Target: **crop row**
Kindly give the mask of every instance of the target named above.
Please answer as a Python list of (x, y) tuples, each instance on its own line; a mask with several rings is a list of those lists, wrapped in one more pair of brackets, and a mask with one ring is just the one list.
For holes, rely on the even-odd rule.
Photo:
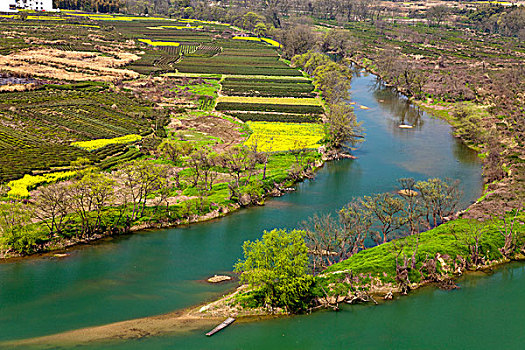
[(248, 75), (252, 74), (259, 75), (288, 76), (293, 75), (300, 76), (302, 72), (285, 67), (281, 68), (249, 66), (243, 65), (226, 65), (222, 66), (212, 65), (196, 65), (192, 63), (185, 63), (184, 61), (176, 65), (176, 68), (179, 72), (186, 73), (221, 74), (233, 74)]
[(291, 71), (296, 70), (291, 68), (281, 61), (276, 57), (253, 57), (231, 56), (227, 55), (223, 54), (211, 58), (189, 57), (184, 58), (182, 62), (183, 64), (202, 65), (214, 66), (221, 67), (227, 65), (242, 65), (258, 67), (273, 68), (278, 68), (287, 69)]
[(289, 113), (300, 114), (322, 114), (324, 111), (322, 106), (317, 105), (299, 105), (277, 104), (251, 103), (222, 102), (221, 102), (216, 105), (215, 109), (219, 111), (248, 111), (271, 112)]
[(291, 105), (299, 105), (320, 106), (321, 104), (320, 100), (316, 98), (293, 98), (259, 97), (253, 97), (231, 96), (220, 96), (218, 102), (246, 103), (255, 104), (268, 104)]
[(222, 90), (225, 95), (234, 96), (263, 96), (286, 97), (316, 97), (313, 92), (314, 86), (309, 83), (274, 83), (271, 81), (267, 83), (265, 82), (253, 82), (249, 80), (241, 81), (236, 81), (225, 79), (222, 83)]
[(238, 119), (244, 121), (255, 121), (278, 122), (301, 123), (317, 123), (320, 119), (320, 115), (310, 114), (301, 114), (279, 113), (247, 112), (227, 112), (227, 114), (237, 118)]
[(301, 83), (306, 84), (311, 82), (309, 79), (301, 76), (264, 76), (250, 75), (246, 76), (236, 75), (225, 75), (225, 82), (230, 83), (257, 83), (255, 84), (264, 83), (278, 84), (282, 83), (286, 84), (297, 83)]
[(108, 169), (122, 162), (125, 162), (130, 161), (139, 157), (142, 156), (142, 152), (141, 154), (135, 147), (131, 147), (126, 150), (126, 152), (114, 156), (109, 158), (102, 161), (98, 164), (98, 167), (104, 170)]

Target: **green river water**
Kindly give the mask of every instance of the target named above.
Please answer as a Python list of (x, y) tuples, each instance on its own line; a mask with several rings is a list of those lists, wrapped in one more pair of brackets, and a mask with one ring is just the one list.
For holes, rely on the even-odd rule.
[[(375, 77), (366, 75), (354, 78), (352, 85), (352, 100), (371, 109), (365, 110), (356, 107), (356, 113), (366, 129), (366, 141), (355, 153), (360, 159), (331, 162), (318, 172), (315, 180), (298, 184), (296, 192), (268, 201), (266, 206), (242, 210), (222, 219), (186, 227), (139, 233), (72, 250), (67, 258), (38, 257), (0, 264), (0, 341), (33, 337), (75, 329), (169, 312), (213, 299), (232, 288), (234, 284), (212, 285), (203, 282), (208, 276), (230, 271), (242, 252), (242, 242), (260, 237), (262, 230), (278, 227), (292, 228), (315, 212), (334, 212), (354, 196), (394, 190), (397, 178), (410, 176), (419, 179), (434, 177), (460, 179), (465, 193), (463, 207), (475, 200), (481, 193), (481, 166), (475, 154), (451, 136), (449, 126), (442, 121), (429, 117), (390, 91), (375, 84)], [(427, 288), (394, 302), (376, 306), (363, 305), (348, 307), (341, 313), (321, 312), (312, 315), (233, 325), (225, 332), (210, 338), (203, 336), (205, 331), (105, 344), (107, 348), (134, 349), (193, 349), (218, 348), (247, 349), (334, 348), (451, 348), (502, 348), (497, 344), (507, 344), (513, 349), (524, 341), (521, 329), (525, 307), (520, 291), (525, 283), (524, 264), (513, 264), (502, 269), (489, 277), (472, 277), (462, 281), (462, 290), (447, 292)], [(413, 129), (398, 129), (399, 122), (415, 125)], [(92, 348), (102, 348), (100, 343)]]

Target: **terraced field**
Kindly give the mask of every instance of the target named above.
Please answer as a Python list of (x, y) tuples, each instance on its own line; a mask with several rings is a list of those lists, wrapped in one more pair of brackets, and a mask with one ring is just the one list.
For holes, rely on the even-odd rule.
[[(136, 37), (147, 37), (157, 43), (162, 40), (181, 43), (177, 47), (159, 45), (153, 53), (148, 53), (130, 68), (142, 72), (153, 72), (150, 67), (157, 66), (156, 73), (168, 72), (167, 76), (184, 77), (212, 77), (220, 79), (221, 91), (214, 109), (244, 121), (252, 121), (298, 123), (320, 123), (324, 110), (317, 97), (315, 89), (310, 79), (304, 77), (300, 71), (292, 68), (278, 55), (279, 43), (270, 40), (241, 36), (229, 36), (230, 27), (200, 22), (197, 27), (195, 21), (190, 28), (183, 30), (179, 28), (175, 29), (161, 24), (154, 31), (151, 27), (145, 32), (140, 30), (138, 23), (134, 23), (131, 32), (129, 27), (123, 30)], [(280, 135), (274, 134), (271, 138), (281, 145), (273, 151), (279, 151), (305, 146), (295, 142), (283, 139), (279, 141)], [(148, 61), (149, 68), (145, 69), (139, 66), (149, 58), (155, 56), (153, 65)], [(322, 130), (315, 129), (320, 135)], [(314, 147), (315, 142), (308, 145)], [(296, 137), (291, 132), (290, 137)]]
[[(144, 74), (159, 74), (163, 73), (167, 76), (182, 78), (211, 77), (220, 79), (221, 89), (214, 109), (244, 121), (254, 121), (304, 123), (319, 123), (325, 110), (316, 98), (317, 94), (311, 81), (298, 70), (290, 67), (285, 61), (281, 60), (278, 51), (280, 44), (272, 40), (238, 35), (231, 37), (232, 28), (226, 25), (199, 21), (187, 22), (181, 19), (169, 25), (161, 22), (148, 22), (146, 27), (138, 21), (128, 24), (115, 24), (124, 33), (133, 38), (138, 38), (144, 43), (145, 53), (140, 60), (133, 63), (129, 68)], [(287, 142), (289, 146), (293, 148), (293, 143)], [(188, 91), (194, 89), (188, 85)]]
[[(152, 126), (165, 112), (152, 109), (157, 95), (175, 99), (195, 100), (194, 106), (202, 111), (215, 110), (243, 121), (253, 121), (299, 123), (318, 123), (324, 111), (311, 82), (298, 70), (291, 67), (279, 57), (279, 44), (272, 40), (247, 37), (229, 25), (195, 20), (171, 20), (160, 18), (145, 18), (65, 12), (59, 15), (43, 15), (60, 21), (33, 18), (23, 21), (5, 18), (0, 19), (0, 57), (8, 61), (18, 57), (25, 50), (39, 48), (42, 58), (34, 64), (41, 64), (45, 54), (52, 53), (48, 67), (40, 68), (43, 73), (37, 76), (37, 90), (2, 93), (0, 101), (0, 181), (4, 182), (20, 178), (25, 174), (67, 170), (71, 162), (80, 157), (88, 158), (102, 167), (109, 167), (121, 160), (140, 156), (139, 151), (125, 143), (113, 143), (91, 150), (73, 146), (72, 143), (95, 140), (118, 140), (127, 135), (143, 136), (152, 132)], [(167, 73), (177, 77), (165, 86), (173, 86), (163, 91), (154, 88), (142, 97), (139, 89), (132, 89), (136, 97), (108, 89), (107, 85), (88, 83), (64, 84), (76, 80), (100, 80), (101, 71), (91, 70), (81, 62), (89, 55), (89, 59), (108, 60), (108, 80), (120, 84), (121, 80), (140, 81), (144, 75), (157, 76)], [(272, 133), (271, 140), (281, 145), (272, 151), (281, 151), (305, 146), (292, 140), (279, 140), (279, 133)], [(60, 66), (71, 75), (49, 71)], [(111, 65), (116, 65), (119, 70), (114, 73)], [(152, 102), (146, 103), (139, 98), (147, 98)], [(23, 75), (21, 70), (10, 74)], [(280, 131), (287, 124), (279, 124)]]
[[(76, 141), (86, 141), (97, 139), (113, 138), (131, 134), (146, 135), (152, 132), (151, 125), (160, 114), (144, 104), (144, 101), (138, 101), (121, 94), (111, 93), (104, 89), (100, 91), (66, 90), (51, 86), (45, 89), (24, 92), (2, 93), (0, 103), (0, 181), (3, 182), (16, 179), (35, 171), (43, 171), (59, 167), (67, 167), (73, 161), (80, 157), (87, 158), (95, 162), (100, 162), (111, 156), (119, 156), (129, 152), (126, 144), (113, 144), (97, 149), (93, 153), (70, 144)], [(137, 152), (130, 152), (127, 157), (135, 157)]]

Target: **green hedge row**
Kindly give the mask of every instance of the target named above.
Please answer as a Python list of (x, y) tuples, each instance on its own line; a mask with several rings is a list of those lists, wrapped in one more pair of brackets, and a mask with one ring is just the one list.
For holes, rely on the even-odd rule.
[(316, 123), (320, 121), (320, 115), (306, 114), (289, 114), (285, 113), (281, 114), (267, 113), (250, 113), (228, 112), (227, 114), (237, 118), (243, 121), (256, 121), (279, 122), (284, 122), (307, 123)]
[(286, 97), (286, 96), (293, 97), (314, 97), (316, 93), (313, 93), (314, 87), (311, 83), (276, 83), (270, 82), (268, 83), (252, 82), (248, 80), (244, 82), (238, 81), (233, 81), (225, 80), (222, 84), (222, 90), (224, 94), (235, 96), (263, 96)]
[(219, 102), (216, 106), (215, 109), (219, 111), (251, 111), (274, 112), (288, 113), (305, 114), (322, 114), (324, 111), (322, 106), (302, 105), (269, 104), (248, 103)]

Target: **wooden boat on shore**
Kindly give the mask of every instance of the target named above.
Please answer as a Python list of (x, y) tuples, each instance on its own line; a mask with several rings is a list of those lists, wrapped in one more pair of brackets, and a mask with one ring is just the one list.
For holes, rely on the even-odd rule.
[(231, 317), (228, 317), (227, 319), (213, 329), (207, 333), (206, 332), (206, 336), (211, 336), (225, 328), (231, 324), (235, 321), (235, 319)]

